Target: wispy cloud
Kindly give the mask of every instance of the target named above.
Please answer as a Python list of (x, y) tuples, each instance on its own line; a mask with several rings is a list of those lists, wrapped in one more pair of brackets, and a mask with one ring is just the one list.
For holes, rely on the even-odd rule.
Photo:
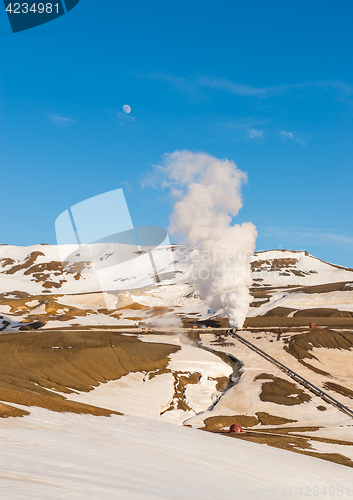
[(251, 139), (256, 138), (260, 138), (264, 137), (264, 130), (260, 130), (252, 129), (248, 131), (249, 135), (249, 136)]
[(292, 132), (282, 131), (281, 130), (280, 135), (284, 138), (289, 138), (293, 139), (293, 137), (294, 137)]
[(181, 91), (190, 92), (200, 88), (217, 91), (224, 91), (237, 96), (265, 98), (286, 93), (294, 90), (307, 89), (324, 90), (322, 91), (333, 90), (337, 92), (339, 98), (345, 99), (353, 96), (353, 86), (348, 83), (337, 81), (309, 82), (305, 82), (293, 84), (285, 84), (261, 87), (257, 87), (247, 84), (236, 82), (222, 78), (206, 76), (193, 76), (181, 77), (165, 73), (139, 73), (132, 76), (153, 81), (160, 81), (168, 83), (172, 85)]
[(190, 91), (196, 88), (204, 88), (216, 90), (221, 90), (235, 95), (244, 96), (266, 97), (269, 96), (284, 92), (293, 88), (298, 88), (308, 85), (304, 83), (289, 85), (284, 85), (265, 87), (254, 87), (250, 85), (231, 81), (226, 79), (204, 76), (197, 76), (179, 77), (174, 75), (163, 73), (140, 73), (134, 76), (145, 79), (165, 82), (171, 84), (180, 90), (185, 91)]
[(235, 95), (242, 96), (268, 97), (272, 95), (280, 94), (295, 88), (300, 88), (306, 85), (301, 83), (292, 85), (281, 85), (265, 87), (253, 87), (251, 85), (233, 82), (226, 79), (207, 77), (201, 77), (196, 81), (199, 86), (217, 90), (225, 91)]
[(268, 228), (265, 228), (261, 231), (264, 236), (280, 238), (285, 238), (289, 243), (293, 241), (301, 245), (306, 244), (313, 244), (318, 242), (318, 239), (321, 242), (343, 245), (353, 247), (353, 237), (346, 235), (337, 233), (330, 229), (297, 228), (293, 227), (272, 227)]
[(131, 185), (129, 180), (124, 181), (120, 182), (120, 185), (124, 187), (122, 188), (125, 189), (127, 191), (132, 192), (132, 190)]
[(222, 134), (222, 137), (229, 136), (234, 140), (244, 142), (256, 138), (267, 137), (262, 127), (269, 124), (269, 119), (261, 119), (255, 116), (250, 116), (248, 117), (240, 118), (232, 120), (222, 121), (216, 123), (218, 132)]
[(301, 144), (302, 146), (306, 146), (307, 144), (307, 142), (298, 136), (298, 134), (294, 132), (282, 131), (280, 133), (280, 138), (281, 136), (282, 140), (292, 140), (296, 142)]
[(76, 120), (60, 115), (52, 115), (51, 118), (52, 122), (58, 125), (67, 125), (70, 123), (76, 123)]
[(116, 116), (119, 121), (119, 124), (123, 126), (126, 121), (132, 122), (134, 122), (136, 121), (135, 117), (134, 117), (129, 114), (123, 113), (125, 112), (118, 112), (117, 111)]

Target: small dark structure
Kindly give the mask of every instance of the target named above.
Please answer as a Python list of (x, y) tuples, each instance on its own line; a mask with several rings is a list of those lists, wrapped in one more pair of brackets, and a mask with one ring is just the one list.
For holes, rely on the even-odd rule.
[(235, 423), (231, 425), (229, 431), (231, 433), (239, 433), (243, 432), (243, 430), (242, 426), (236, 423)]
[(35, 321), (35, 322), (24, 324), (18, 328), (22, 331), (29, 330), (34, 330), (42, 328), (45, 324), (39, 321)]

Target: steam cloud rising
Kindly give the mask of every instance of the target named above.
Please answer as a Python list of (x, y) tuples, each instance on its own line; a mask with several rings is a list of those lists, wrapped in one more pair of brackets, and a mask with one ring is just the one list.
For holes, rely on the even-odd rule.
[(227, 159), (221, 160), (206, 153), (183, 150), (164, 155), (163, 163), (156, 168), (164, 177), (163, 187), (169, 187), (177, 199), (170, 221), (170, 232), (194, 247), (188, 258), (191, 262), (190, 282), (197, 287), (202, 298), (207, 304), (212, 313), (228, 318), (231, 326), (242, 327), (252, 299), (248, 289), (252, 283), (250, 261), (255, 249), (257, 233), (255, 226), (250, 222), (232, 225), (232, 217), (237, 215), (242, 206), (241, 191), (242, 184), (247, 181), (247, 175), (239, 169), (233, 161)]

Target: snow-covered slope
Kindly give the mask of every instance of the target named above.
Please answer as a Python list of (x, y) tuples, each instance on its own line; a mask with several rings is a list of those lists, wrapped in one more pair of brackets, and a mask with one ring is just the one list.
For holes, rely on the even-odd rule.
[[(133, 325), (140, 323), (152, 326), (162, 318), (166, 320), (165, 325), (185, 319), (205, 320), (211, 315), (193, 287), (189, 285), (190, 264), (180, 261), (182, 254), (175, 246), (159, 247), (151, 253), (147, 248), (139, 252), (129, 250), (128, 245), (98, 244), (89, 253), (75, 254), (70, 246), (39, 245), (31, 247), (0, 246), (0, 321), (0, 329), (16, 329), (24, 323), (37, 322), (37, 326), (58, 327), (66, 325)], [(264, 316), (274, 309), (282, 308), (282, 315), (293, 316), (306, 309), (331, 309), (326, 315), (339, 311), (353, 314), (353, 270), (323, 262), (304, 252), (296, 252), (284, 250), (272, 250), (255, 254), (252, 261), (253, 287), (252, 291), (254, 298), (248, 317)], [(68, 256), (68, 261), (62, 261), (63, 256)]]
[[(139, 251), (129, 245), (107, 244), (91, 244), (89, 253), (83, 249), (79, 254), (75, 246), (65, 245), (58, 246), (48, 245), (39, 245), (28, 247), (17, 247), (5, 245), (0, 245), (0, 293), (20, 290), (33, 295), (43, 293), (80, 293), (104, 290), (116, 290), (136, 288), (152, 285), (156, 283), (155, 274), (148, 247), (144, 247)], [(172, 246), (167, 247), (159, 247), (153, 250), (153, 264), (161, 275), (160, 279), (169, 279), (163, 274), (173, 271)]]
[(176, 335), (146, 335), (141, 338), (147, 342), (156, 342), (167, 343), (180, 346), (180, 350), (170, 355), (170, 361), (162, 374), (140, 372), (130, 373), (120, 379), (101, 384), (89, 392), (62, 394), (68, 399), (82, 403), (102, 407), (132, 415), (141, 416), (180, 424), (188, 418), (194, 417), (197, 413), (207, 411), (223, 393), (218, 387), (220, 381), (225, 388), (232, 373), (232, 368), (222, 360), (213, 354), (194, 346), (185, 344), (187, 339), (181, 339)]
[(327, 263), (313, 257), (306, 252), (292, 252), (285, 250), (274, 250), (265, 252), (259, 252), (254, 256), (252, 264), (254, 301), (247, 316), (252, 317), (268, 315), (275, 315), (291, 317), (303, 315), (303, 311), (308, 311), (307, 316), (342, 316), (350, 317), (353, 312), (353, 270)]
[(268, 251), (259, 252), (254, 255), (251, 266), (255, 283), (264, 286), (286, 286), (290, 285), (311, 286), (330, 283), (353, 281), (353, 270), (327, 263), (318, 259), (303, 251), (273, 250)]
[[(26, 342), (38, 332), (26, 332), (2, 337), (15, 342), (17, 351), (11, 358), (14, 364), (12, 376), (21, 378), (20, 384), (34, 384), (29, 393), (15, 393), (7, 387), (9, 374), (4, 371), (3, 411), (26, 412), (22, 418), (0, 419), (3, 498), (8, 499), (113, 498), (132, 499), (173, 497), (248, 498), (259, 496), (316, 496), (317, 488), (329, 495), (348, 499), (351, 473), (349, 468), (305, 456), (183, 427), (181, 423), (221, 433), (236, 421), (247, 428), (247, 439), (252, 439), (251, 433), (274, 433), (256, 437), (259, 441), (351, 465), (353, 459), (351, 439), (351, 419), (293, 382), (284, 374), (241, 344), (209, 333), (201, 335), (202, 346), (196, 347), (193, 333), (152, 334), (138, 330), (135, 341), (175, 345), (162, 367), (136, 368), (119, 377), (106, 366), (109, 357), (114, 366), (121, 358), (116, 354), (117, 338), (93, 352), (90, 345), (73, 349), (73, 329), (50, 333), (49, 328), (74, 325), (142, 325), (164, 329), (182, 325), (181, 320), (205, 321), (210, 315), (197, 290), (188, 284), (188, 267), (175, 264), (173, 246), (164, 249), (160, 259), (155, 256), (153, 268), (149, 255), (139, 255), (127, 264), (117, 262), (111, 247), (97, 249), (93, 264), (87, 260), (64, 265), (60, 259), (69, 249), (41, 245), (28, 248), (0, 246), (0, 329), (15, 330), (29, 323), (48, 328), (39, 336), (44, 343), (36, 348), (48, 363), (36, 362), (31, 349), (16, 339), (21, 335)], [(309, 308), (352, 312), (353, 271), (322, 262), (304, 252), (270, 251), (256, 254), (252, 262), (254, 300), (248, 316), (263, 316), (280, 307), (290, 316)], [(310, 364), (296, 359), (287, 349), (288, 343), (299, 342), (293, 335), (258, 331), (241, 333), (260, 347), (350, 406), (351, 399), (350, 348), (343, 350), (315, 346)], [(51, 392), (53, 398), (66, 397), (64, 411), (74, 405), (90, 404), (126, 413), (123, 417), (62, 414), (18, 403), (34, 405), (47, 396), (34, 396), (32, 388)], [(243, 363), (240, 381), (225, 392), (234, 366), (212, 352), (233, 356)], [(89, 388), (85, 387), (87, 370), (93, 381)], [(123, 330), (122, 340), (136, 337)], [(95, 271), (102, 261), (103, 276)], [(79, 388), (69, 383), (74, 375)], [(97, 330), (90, 332), (97, 344)], [(79, 374), (79, 358), (84, 368)], [(340, 365), (347, 365), (343, 375)], [(53, 344), (47, 339), (54, 334)]]
[[(76, 260), (66, 261), (61, 260), (62, 255), (70, 254), (70, 246), (37, 245), (30, 247), (17, 247), (5, 245), (0, 245), (0, 293), (4, 293), (19, 290), (33, 295), (43, 293), (66, 293), (70, 294), (101, 291), (103, 283), (105, 290), (134, 289), (157, 284), (148, 254), (123, 256), (129, 260), (120, 264), (116, 256), (120, 254), (122, 245), (101, 244), (95, 250), (95, 255), (77, 255)], [(353, 270), (326, 263), (304, 252), (296, 252), (284, 250), (272, 250), (255, 253), (252, 262), (253, 277), (256, 284), (263, 286), (286, 286), (291, 285), (310, 286), (322, 284), (353, 281)], [(159, 278), (163, 282), (172, 282), (173, 262), (164, 256), (170, 254), (173, 259), (178, 258), (178, 252), (172, 252), (175, 247), (171, 246), (156, 250)], [(164, 254), (163, 259), (158, 259), (158, 251)], [(105, 269), (104, 281), (99, 273)], [(96, 262), (102, 262), (99, 270)], [(186, 268), (183, 273), (187, 277)]]
[(7, 419), (0, 421), (1, 451), (1, 479), (2, 498), (12, 500), (106, 499), (141, 500), (147, 498), (236, 498), (281, 497), (302, 498), (305, 493), (314, 496), (318, 492), (337, 498), (348, 499), (352, 493), (352, 473), (350, 468), (282, 450), (161, 422), (129, 416), (96, 417), (85, 415), (59, 414), (36, 408), (25, 418)]

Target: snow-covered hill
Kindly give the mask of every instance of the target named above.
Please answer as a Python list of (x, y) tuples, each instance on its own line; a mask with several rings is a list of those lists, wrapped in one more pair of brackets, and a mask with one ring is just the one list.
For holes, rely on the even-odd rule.
[(298, 285), (296, 286), (312, 286), (331, 283), (353, 281), (353, 269), (349, 269), (339, 266), (327, 263), (318, 259), (303, 251), (273, 250), (268, 251), (259, 252), (254, 255), (251, 266), (252, 267), (253, 277), (256, 286), (273, 287), (278, 286), (280, 287)]
[[(176, 246), (160, 247), (152, 251), (148, 248), (133, 251), (128, 245), (100, 244), (79, 253), (68, 245), (62, 246), (40, 245), (29, 247), (0, 246), (0, 329), (15, 329), (29, 323), (50, 327), (72, 325), (134, 325), (141, 323), (152, 326), (164, 319), (167, 326), (188, 319), (205, 320), (211, 316), (195, 289), (188, 283), (191, 263), (181, 262), (181, 254)], [(263, 316), (280, 309), (281, 316), (296, 316), (304, 310), (321, 308), (327, 310), (324, 315), (328, 316), (340, 312), (353, 313), (353, 270), (323, 262), (305, 252), (298, 252), (283, 250), (272, 250), (255, 254), (252, 260), (253, 290), (254, 300), (248, 313), (249, 317)]]
[(248, 314), (249, 317), (265, 316), (299, 317), (334, 316), (349, 317), (353, 316), (353, 270), (324, 262), (310, 255), (306, 252), (293, 252), (285, 250), (275, 250), (264, 252), (260, 252), (255, 255), (252, 262), (254, 300)]
[[(317, 460), (266, 448), (246, 442), (182, 427), (180, 423), (224, 434), (231, 423), (238, 422), (247, 429), (246, 439), (253, 439), (251, 432), (269, 432), (257, 438), (260, 442), (352, 465), (351, 419), (292, 381), (288, 376), (238, 342), (210, 333), (177, 332), (168, 334), (146, 332), (146, 326), (163, 330), (191, 322), (206, 323), (211, 315), (196, 289), (187, 282), (191, 264), (178, 261), (175, 247), (166, 247), (153, 254), (123, 252), (124, 262), (116, 254), (120, 248), (107, 245), (63, 262), (62, 255), (70, 255), (71, 248), (41, 245), (27, 248), (0, 246), (0, 329), (8, 331), (42, 326), (43, 332), (25, 332), (2, 336), (2, 398), (0, 404), (4, 416), (24, 416), (16, 419), (8, 418), (1, 423), (3, 471), (7, 498), (67, 498), (98, 498), (115, 498), (117, 490), (122, 498), (160, 498), (154, 491), (173, 491), (174, 486), (217, 488), (209, 498), (222, 498), (225, 486), (239, 488), (233, 496), (257, 496), (250, 491), (253, 484), (259, 493), (274, 488), (276, 496), (303, 496), (307, 488), (319, 486), (344, 498), (349, 473), (341, 465), (318, 465)], [(255, 254), (252, 261), (253, 299), (248, 316), (262, 319), (270, 314), (293, 316), (314, 310), (316, 314), (350, 314), (353, 310), (353, 271), (320, 261), (306, 253), (274, 250)], [(278, 327), (276, 332), (256, 330), (241, 333), (248, 339), (349, 406), (353, 397), (350, 368), (351, 343), (342, 348), (336, 341), (335, 332), (323, 330), (312, 339), (311, 332), (282, 332)], [(138, 326), (142, 327), (132, 332), (110, 328), (75, 332), (75, 326)], [(234, 385), (232, 366), (229, 355), (243, 362), (240, 380)], [(87, 411), (90, 415), (58, 415), (36, 406), (43, 406), (55, 411)], [(125, 417), (94, 416), (101, 406), (99, 416), (109, 410), (123, 412)], [(160, 352), (160, 361), (151, 364), (151, 352)], [(118, 353), (118, 342), (134, 346)], [(302, 345), (307, 346), (302, 358), (294, 355)], [(180, 468), (186, 454), (189, 458), (185, 470)], [(348, 368), (342, 375), (342, 362)], [(72, 326), (67, 332), (59, 328)], [(239, 494), (240, 486), (247, 494)]]
[(28, 417), (4, 420), (0, 423), (1, 449), (1, 478), (2, 498), (14, 500), (29, 500), (66, 499), (75, 500), (100, 499), (111, 500), (115, 499), (134, 500), (168, 498), (208, 498), (212, 499), (235, 498), (302, 498), (305, 493), (314, 495), (318, 492), (334, 498), (348, 499), (351, 495), (351, 469), (343, 466), (290, 452), (170, 424), (130, 416), (96, 417), (84, 415), (60, 414), (34, 408)]

